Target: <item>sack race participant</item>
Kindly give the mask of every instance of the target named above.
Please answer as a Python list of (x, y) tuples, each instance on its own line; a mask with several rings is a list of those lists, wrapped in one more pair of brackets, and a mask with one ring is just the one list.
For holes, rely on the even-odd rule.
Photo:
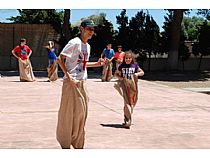
[(56, 53), (56, 48), (54, 46), (54, 42), (52, 41), (48, 41), (48, 45), (44, 47), (47, 48), (48, 56), (48, 65), (47, 69), (49, 81), (56, 81), (58, 78), (58, 67), (56, 59), (57, 58)]
[(132, 121), (132, 117), (133, 111), (138, 99), (138, 83), (137, 85), (138, 80), (138, 76), (142, 76), (144, 75), (144, 71), (136, 64), (134, 63), (135, 57), (134, 59), (134, 54), (130, 51), (126, 51), (125, 54), (123, 61), (124, 62), (120, 65), (119, 65), (118, 69), (115, 74), (118, 79), (119, 79), (117, 84), (114, 85), (114, 87), (120, 94), (123, 97), (124, 101), (124, 127), (129, 129), (131, 125)]
[(26, 45), (26, 40), (25, 38), (21, 38), (20, 40), (20, 44), (15, 47), (12, 51), (12, 53), (18, 60), (19, 65), (19, 69), (20, 81), (27, 81), (31, 82), (35, 81), (35, 78), (33, 72), (31, 63), (29, 57), (30, 59), (30, 57), (32, 53), (32, 51), (29, 46)]
[(110, 81), (112, 78), (113, 77), (112, 72), (112, 61), (114, 58), (115, 53), (113, 49), (111, 48), (112, 46), (112, 44), (107, 44), (106, 48), (103, 51), (101, 55), (101, 58), (104, 58), (105, 62), (105, 65), (103, 67), (102, 75), (102, 79), (103, 83), (105, 81)]
[(81, 22), (80, 29), (81, 35), (70, 40), (66, 46), (65, 46), (57, 59), (58, 62), (65, 75), (63, 81), (61, 101), (59, 110), (58, 115), (58, 119), (56, 135), (61, 148), (66, 149), (70, 149), (72, 145), (72, 147), (78, 149), (84, 148), (85, 136), (85, 129), (84, 129), (88, 111), (88, 106), (89, 98), (87, 94), (86, 84), (87, 76), (87, 67), (98, 67), (103, 65), (104, 63), (102, 59), (99, 59), (98, 62), (89, 62), (90, 50), (90, 46), (87, 41), (91, 38), (94, 33), (94, 28), (95, 26), (92, 20), (87, 19)]

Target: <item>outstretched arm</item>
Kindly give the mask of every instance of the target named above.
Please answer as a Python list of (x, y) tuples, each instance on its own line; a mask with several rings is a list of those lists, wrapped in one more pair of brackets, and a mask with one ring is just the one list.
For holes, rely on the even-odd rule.
[(99, 67), (104, 65), (104, 60), (105, 59), (99, 58), (97, 62), (87, 62), (87, 66), (86, 64), (87, 68), (90, 67)]

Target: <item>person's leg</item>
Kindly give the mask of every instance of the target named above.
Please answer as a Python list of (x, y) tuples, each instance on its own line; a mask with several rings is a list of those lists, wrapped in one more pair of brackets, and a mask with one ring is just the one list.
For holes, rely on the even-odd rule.
[(84, 131), (86, 119), (87, 118), (88, 104), (89, 99), (88, 98), (85, 84), (83, 81), (79, 81), (81, 82), (77, 84), (78, 89), (77, 90), (78, 96), (78, 100), (77, 98), (76, 104), (74, 108), (74, 112), (75, 116), (73, 124), (74, 124), (72, 139), (72, 146), (77, 149), (82, 149), (84, 148), (85, 134), (85, 129)]
[(130, 128), (131, 124), (131, 116), (132, 114), (130, 105), (129, 105), (125, 103), (124, 106), (124, 125), (126, 128)]
[(73, 102), (75, 102), (74, 98), (75, 98), (73, 89), (69, 82), (66, 80), (63, 81), (62, 92), (61, 101), (59, 110), (58, 115), (57, 129), (56, 133), (56, 137), (62, 149), (69, 149), (72, 143), (72, 136), (74, 111), (73, 107), (75, 103)]

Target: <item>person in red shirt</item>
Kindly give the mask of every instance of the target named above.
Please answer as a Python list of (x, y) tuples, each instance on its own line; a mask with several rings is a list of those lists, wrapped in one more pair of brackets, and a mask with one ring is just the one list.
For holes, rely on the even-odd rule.
[(126, 53), (122, 51), (122, 46), (120, 45), (116, 47), (118, 48), (118, 50), (115, 54), (116, 64), (116, 70), (117, 70), (119, 66), (122, 62), (125, 54)]
[(26, 40), (25, 38), (21, 38), (20, 40), (20, 44), (15, 47), (12, 51), (12, 54), (18, 59), (19, 65), (20, 81), (35, 81), (34, 75), (33, 72), (31, 63), (29, 59), (32, 53), (32, 51), (29, 46), (26, 45)]

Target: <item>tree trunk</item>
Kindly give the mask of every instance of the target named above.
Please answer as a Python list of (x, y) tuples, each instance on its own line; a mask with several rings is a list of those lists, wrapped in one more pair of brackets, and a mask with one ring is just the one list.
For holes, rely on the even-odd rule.
[(183, 18), (183, 12), (185, 12), (181, 9), (178, 9), (174, 10), (174, 12), (173, 19), (171, 27), (171, 31), (170, 36), (171, 34), (170, 47), (168, 57), (168, 61), (170, 70), (177, 70), (178, 66), (178, 52), (180, 40), (181, 27), (181, 23)]
[(71, 10), (69, 9), (65, 9), (64, 13), (64, 17), (63, 30), (64, 37), (66, 42), (67, 42), (71, 39), (70, 24), (70, 14)]

